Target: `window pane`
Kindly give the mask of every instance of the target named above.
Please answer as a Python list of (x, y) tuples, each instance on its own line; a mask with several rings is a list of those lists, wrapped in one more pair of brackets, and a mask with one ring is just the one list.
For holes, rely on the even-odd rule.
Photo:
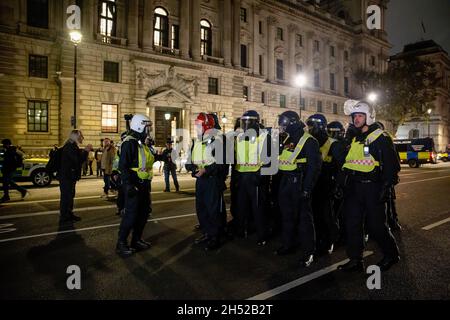
[(102, 104), (102, 126), (101, 131), (105, 133), (117, 133), (118, 131), (118, 105)]

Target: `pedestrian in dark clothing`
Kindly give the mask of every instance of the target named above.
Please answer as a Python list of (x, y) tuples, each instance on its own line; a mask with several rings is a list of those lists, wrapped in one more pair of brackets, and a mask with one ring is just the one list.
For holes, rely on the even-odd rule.
[(3, 177), (3, 188), (4, 194), (2, 198), (0, 199), (0, 203), (5, 202), (10, 200), (9, 193), (10, 187), (16, 189), (21, 193), (22, 199), (27, 195), (27, 190), (24, 188), (17, 185), (14, 180), (14, 174), (17, 168), (20, 168), (23, 164), (22, 160), (23, 158), (21, 153), (17, 151), (17, 149), (14, 145), (13, 147), (10, 139), (3, 139), (2, 142), (4, 150), (3, 161), (2, 169), (1, 169)]
[(87, 157), (87, 153), (80, 150), (79, 146), (82, 142), (84, 138), (80, 130), (73, 130), (68, 140), (62, 148), (60, 168), (58, 172), (58, 177), (60, 185), (60, 190), (61, 194), (60, 199), (60, 218), (61, 222), (79, 221), (82, 219), (73, 213), (73, 208), (75, 193), (76, 182), (81, 179), (81, 166), (84, 160), (84, 157)]
[(104, 139), (101, 139), (100, 142), (100, 147), (95, 150), (94, 156), (96, 163), (96, 173), (97, 177), (101, 177), (103, 176), (103, 172), (101, 166), (101, 161), (103, 150), (103, 143)]
[(173, 150), (172, 145), (173, 141), (170, 140), (172, 139), (168, 139), (166, 143), (166, 148), (164, 149), (162, 153), (162, 157), (164, 164), (163, 171), (164, 169), (165, 184), (165, 188), (164, 192), (170, 192), (170, 184), (169, 179), (171, 174), (177, 193), (179, 190), (179, 184), (177, 179), (177, 175), (176, 171), (177, 167), (172, 157)]

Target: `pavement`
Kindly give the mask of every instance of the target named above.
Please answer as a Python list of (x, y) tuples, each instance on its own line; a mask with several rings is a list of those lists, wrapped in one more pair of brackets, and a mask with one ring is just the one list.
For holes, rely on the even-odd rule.
[[(450, 184), (450, 163), (440, 163), (436, 165), (425, 165), (417, 169), (402, 167), (397, 193), (397, 206), (403, 231), (395, 233), (401, 253), (402, 261), (381, 275), (381, 289), (368, 289), (367, 285), (369, 274), (345, 274), (336, 270), (337, 265), (346, 260), (345, 247), (339, 247), (332, 255), (322, 256), (308, 269), (299, 269), (297, 255), (278, 257), (273, 254), (280, 244), (279, 237), (272, 238), (265, 247), (257, 247), (255, 234), (246, 239), (230, 239), (216, 252), (206, 252), (192, 242), (199, 234), (193, 229), (197, 222), (195, 212), (194, 179), (188, 175), (180, 175), (181, 193), (163, 193), (163, 178), (157, 175), (152, 184), (153, 214), (145, 230), (144, 238), (153, 244), (152, 248), (125, 259), (116, 255), (114, 249), (117, 238), (119, 220), (113, 199), (101, 199), (103, 180), (95, 178), (82, 179), (77, 185), (75, 208), (82, 221), (75, 224), (75, 229), (66, 229), (58, 227), (59, 191), (57, 182), (46, 188), (29, 188), (31, 195), (21, 201), (19, 192), (10, 193), (13, 201), (0, 205), (0, 299), (115, 299), (190, 300), (205, 299), (318, 300), (342, 299), (346, 300), (401, 299), (450, 299), (450, 208), (449, 204)], [(69, 290), (67, 267), (77, 265), (81, 273), (81, 290)], [(374, 264), (382, 257), (376, 244), (369, 240), (366, 250), (366, 266)], [(225, 198), (229, 206), (229, 195)]]

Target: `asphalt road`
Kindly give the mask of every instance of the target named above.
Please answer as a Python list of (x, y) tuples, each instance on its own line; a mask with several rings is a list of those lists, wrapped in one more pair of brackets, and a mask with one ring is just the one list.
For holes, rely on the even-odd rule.
[[(59, 189), (56, 183), (45, 189), (30, 188), (31, 195), (22, 201), (16, 192), (12, 193), (13, 202), (0, 205), (0, 299), (225, 299), (445, 299), (450, 300), (450, 164), (425, 165), (418, 169), (402, 168), (401, 181), (397, 189), (397, 206), (404, 231), (395, 234), (402, 256), (402, 261), (387, 272), (381, 274), (381, 289), (369, 290), (366, 285), (368, 274), (343, 274), (335, 269), (337, 264), (346, 259), (344, 248), (340, 247), (330, 256), (321, 257), (308, 269), (298, 269), (298, 255), (279, 257), (272, 254), (279, 245), (279, 238), (274, 238), (264, 247), (257, 247), (255, 234), (246, 239), (237, 238), (227, 241), (217, 252), (204, 252), (202, 248), (192, 244), (197, 235), (193, 228), (197, 224), (194, 205), (194, 179), (185, 175), (180, 177), (181, 193), (163, 193), (162, 177), (156, 177), (153, 183), (153, 215), (145, 230), (144, 238), (154, 244), (152, 248), (126, 259), (119, 258), (114, 251), (119, 222), (113, 202), (101, 198), (102, 180), (93, 178), (83, 179), (77, 186), (75, 209), (83, 220), (75, 225), (75, 230), (58, 229)], [(66, 285), (67, 269), (71, 265), (78, 265), (81, 271), (81, 290), (69, 290)], [(366, 265), (374, 264), (381, 258), (379, 248), (370, 240), (366, 250)]]

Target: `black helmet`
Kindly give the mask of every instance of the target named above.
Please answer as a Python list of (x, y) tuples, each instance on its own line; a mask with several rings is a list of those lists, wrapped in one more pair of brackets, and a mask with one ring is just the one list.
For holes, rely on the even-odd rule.
[(326, 136), (327, 121), (325, 116), (321, 114), (314, 114), (307, 119), (307, 123), (306, 123), (309, 129), (309, 133), (318, 139), (320, 137), (324, 137), (325, 134)]
[(299, 128), (301, 128), (301, 121), (298, 114), (296, 112), (292, 111), (284, 111), (278, 118), (278, 123), (280, 130), (281, 133), (285, 132), (290, 133)]
[(2, 140), (2, 144), (8, 146), (12, 144), (11, 140), (7, 138)]
[(327, 126), (328, 135), (333, 138), (339, 140), (343, 139), (344, 138), (345, 130), (342, 124), (338, 121), (331, 121)]
[(246, 131), (250, 129), (258, 130), (259, 128), (260, 117), (258, 113), (254, 110), (249, 110), (244, 113), (240, 119), (240, 127), (245, 131)]

